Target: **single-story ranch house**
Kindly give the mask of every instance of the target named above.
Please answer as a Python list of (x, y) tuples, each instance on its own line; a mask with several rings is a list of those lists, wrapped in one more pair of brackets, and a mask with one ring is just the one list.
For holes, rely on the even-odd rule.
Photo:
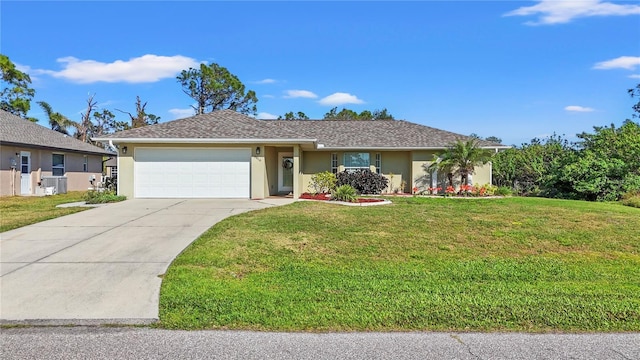
[(0, 196), (23, 195), (33, 195), (38, 193), (38, 185), (44, 177), (54, 181), (56, 177), (66, 178), (66, 191), (85, 191), (91, 186), (90, 179), (100, 181), (103, 169), (103, 159), (109, 157), (115, 157), (116, 154), (96, 146), (88, 144), (14, 115), (8, 112), (0, 110)]
[[(409, 122), (396, 120), (357, 121), (305, 120), (300, 121), (282, 120), (258, 120), (230, 110), (223, 110), (210, 113), (110, 134), (93, 140), (110, 142), (118, 147), (118, 193), (131, 198), (242, 198), (261, 199), (273, 195), (292, 194), (295, 199), (308, 190), (312, 175), (326, 170), (335, 173), (345, 170), (366, 168), (392, 179), (391, 190), (410, 192), (414, 186), (422, 190), (445, 181), (442, 175), (428, 174), (423, 166), (431, 163), (434, 154), (441, 152), (457, 140), (470, 139), (465, 136)], [(491, 183), (491, 163), (477, 169), (472, 181), (477, 184)], [(481, 141), (481, 146), (497, 150), (505, 146)]]

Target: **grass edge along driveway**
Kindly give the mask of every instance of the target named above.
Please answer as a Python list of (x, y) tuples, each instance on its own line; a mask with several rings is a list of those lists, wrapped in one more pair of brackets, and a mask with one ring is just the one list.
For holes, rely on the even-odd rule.
[(90, 208), (83, 207), (56, 208), (57, 205), (67, 203), (83, 201), (84, 192), (77, 192), (47, 196), (6, 196), (0, 197), (0, 233), (21, 227), (86, 210)]
[(409, 330), (550, 332), (555, 331), (638, 331), (640, 327), (640, 210), (615, 204), (529, 198), (482, 199), (474, 200), (408, 198), (394, 198), (392, 205), (373, 207), (347, 207), (311, 202), (298, 202), (288, 206), (256, 211), (227, 219), (208, 230), (176, 259), (163, 279), (160, 301), (160, 327), (190, 329), (243, 329), (285, 331), (401, 331)]

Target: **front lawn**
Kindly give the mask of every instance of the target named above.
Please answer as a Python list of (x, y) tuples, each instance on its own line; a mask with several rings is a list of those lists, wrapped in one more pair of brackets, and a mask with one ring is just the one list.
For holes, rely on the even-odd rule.
[(39, 197), (33, 196), (24, 197), (20, 196), (6, 197), (0, 197), (0, 232), (6, 231), (39, 222), (70, 214), (89, 209), (80, 207), (64, 208), (56, 208), (56, 205), (67, 203), (83, 201), (84, 192), (68, 192), (70, 193), (56, 195)]
[(249, 329), (282, 331), (423, 330), (536, 331), (639, 331), (640, 324), (640, 209), (613, 204), (529, 198), (475, 199), (410, 198), (392, 198), (395, 204), (375, 207), (347, 207), (317, 202), (298, 202), (288, 206), (261, 210), (229, 218), (210, 229), (175, 260), (163, 280), (160, 301), (160, 326), (167, 328), (202, 329)]

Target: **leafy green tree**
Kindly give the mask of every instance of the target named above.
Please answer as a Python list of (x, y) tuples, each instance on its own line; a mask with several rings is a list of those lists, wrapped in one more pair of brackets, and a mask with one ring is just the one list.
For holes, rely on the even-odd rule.
[(637, 97), (639, 99), (637, 103), (632, 106), (634, 113), (632, 116), (635, 118), (640, 116), (640, 84), (637, 84), (635, 88), (629, 89), (628, 90), (628, 94), (633, 98)]
[(558, 170), (563, 167), (574, 149), (572, 144), (562, 136), (554, 134), (544, 139), (535, 138), (519, 147), (497, 153), (492, 159), (494, 183), (499, 186), (511, 186), (517, 193), (525, 195), (536, 195), (546, 192), (550, 196), (552, 192), (557, 196), (561, 193), (571, 192), (566, 185), (553, 176), (558, 175)]
[(129, 115), (131, 121), (131, 125), (126, 124), (125, 129), (142, 127), (144, 126), (157, 124), (160, 119), (161, 118), (153, 114), (146, 113), (147, 102), (142, 103), (140, 97), (136, 95), (136, 100), (135, 104), (136, 108), (136, 112), (134, 116), (132, 113), (116, 109), (118, 111)]
[(469, 136), (469, 137), (480, 140), (484, 140), (490, 142), (498, 144), (500, 144), (502, 143), (502, 139), (499, 138), (494, 136), (490, 136), (485, 138), (484, 139), (477, 134), (475, 133), (471, 133)]
[(89, 127), (89, 138), (100, 136), (111, 133), (115, 131), (119, 131), (128, 129), (129, 127), (128, 123), (124, 121), (117, 121), (114, 114), (110, 111), (106, 109), (101, 110), (103, 111), (97, 111), (93, 113), (93, 119)]
[(283, 115), (284, 116), (280, 116), (276, 119), (281, 120), (309, 120), (309, 117), (303, 112), (299, 111), (295, 113), (293, 112), (288, 112)]
[(608, 127), (594, 127), (594, 134), (582, 133), (577, 135), (581, 140), (577, 145), (579, 149), (572, 161), (561, 168), (557, 177), (570, 186), (576, 198), (594, 201), (611, 201), (620, 199), (625, 192), (640, 190), (640, 124), (627, 119), (618, 129), (612, 124)]
[(386, 108), (382, 110), (375, 110), (372, 112), (368, 110), (365, 110), (360, 113), (358, 113), (352, 110), (344, 108), (338, 112), (336, 106), (324, 115), (323, 119), (328, 120), (393, 120), (394, 118), (388, 111)]
[[(452, 174), (460, 176), (462, 184), (468, 185), (468, 176), (473, 174), (476, 166), (480, 166), (489, 162), (493, 154), (490, 150), (481, 148), (476, 139), (470, 139), (466, 141), (460, 140), (448, 147), (446, 151), (441, 154), (437, 160), (432, 163), (430, 169), (442, 171), (448, 174)], [(450, 178), (450, 185), (452, 185), (452, 179)]]
[[(23, 118), (27, 118), (27, 113), (30, 109), (30, 103), (35, 94), (35, 90), (30, 88), (31, 80), (29, 75), (18, 70), (6, 55), (0, 54), (0, 66), (2, 89), (0, 92), (0, 109), (6, 111)], [(37, 119), (28, 119), (32, 121), (37, 121)]]
[(58, 112), (54, 112), (51, 106), (47, 102), (43, 101), (38, 101), (37, 103), (43, 110), (47, 116), (50, 125), (52, 130), (68, 135), (69, 135), (69, 128), (73, 127), (75, 126), (74, 122), (69, 119), (65, 116)]
[(337, 111), (337, 107), (334, 107), (328, 112), (324, 115), (324, 119), (327, 120), (359, 120), (358, 113), (352, 110), (351, 110), (344, 108), (339, 112)]
[(229, 109), (245, 114), (257, 114), (257, 109), (256, 104), (258, 100), (254, 91), (250, 90), (246, 91), (245, 86), (237, 77), (229, 72), (226, 68), (214, 63), (210, 65), (201, 64), (198, 69), (190, 68), (181, 72), (177, 79), (182, 86), (184, 92), (198, 103), (194, 108), (197, 114), (202, 114), (216, 110)]
[[(394, 120), (394, 118), (392, 114), (388, 112), (389, 111), (385, 108), (381, 110), (375, 110), (372, 114), (372, 119), (375, 120)], [(361, 116), (362, 118), (362, 113)]]

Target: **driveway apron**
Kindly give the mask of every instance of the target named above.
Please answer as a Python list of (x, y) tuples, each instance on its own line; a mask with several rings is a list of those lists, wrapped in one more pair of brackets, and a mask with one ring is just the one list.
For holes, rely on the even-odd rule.
[(227, 217), (248, 211), (291, 203), (289, 199), (269, 199), (260, 201), (227, 199), (136, 199), (116, 203), (13, 230), (0, 234), (0, 323), (80, 324), (121, 323), (138, 324), (150, 323), (158, 320), (158, 307), (161, 278), (173, 259), (201, 234), (216, 223)]

